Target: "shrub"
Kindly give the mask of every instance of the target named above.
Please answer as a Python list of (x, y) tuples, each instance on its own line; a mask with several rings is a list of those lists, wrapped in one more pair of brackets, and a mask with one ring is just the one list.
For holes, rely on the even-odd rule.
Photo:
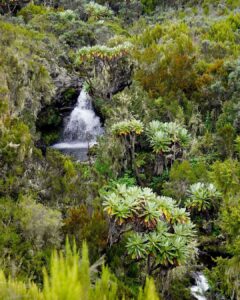
[(85, 9), (87, 13), (90, 20), (98, 20), (104, 18), (110, 18), (113, 16), (113, 12), (105, 6), (98, 4), (94, 2), (90, 1), (91, 2), (85, 5)]
[(31, 3), (31, 4), (28, 5), (19, 12), (18, 15), (23, 17), (24, 21), (27, 23), (36, 15), (44, 15), (48, 13), (50, 11), (49, 8), (42, 6), (38, 6)]
[[(64, 300), (113, 300), (117, 299), (118, 285), (117, 279), (110, 273), (107, 267), (103, 267), (100, 277), (92, 284), (90, 276), (93, 269), (89, 267), (88, 249), (85, 243), (83, 242), (81, 258), (75, 247), (73, 247), (73, 251), (67, 242), (66, 247), (65, 256), (62, 252), (58, 253), (55, 251), (52, 255), (49, 275), (44, 269), (44, 282), (42, 291), (37, 288), (32, 282), (26, 284), (15, 279), (5, 277), (2, 271), (0, 273), (0, 295), (1, 299), (12, 300), (16, 298), (23, 299), (46, 300), (51, 300), (55, 299)], [(157, 295), (153, 279), (147, 279), (145, 287), (143, 292), (141, 291), (138, 299), (152, 299), (157, 300), (159, 299)]]

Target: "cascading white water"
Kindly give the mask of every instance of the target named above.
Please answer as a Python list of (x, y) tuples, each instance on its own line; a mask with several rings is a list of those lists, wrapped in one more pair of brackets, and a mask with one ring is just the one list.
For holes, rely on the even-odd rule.
[(205, 276), (201, 273), (196, 273), (194, 277), (195, 277), (195, 279), (196, 285), (192, 286), (191, 289), (191, 294), (198, 300), (207, 300), (206, 296), (205, 295), (206, 293), (209, 289), (209, 285), (207, 280)]
[(63, 141), (52, 146), (54, 149), (59, 149), (65, 153), (72, 155), (79, 160), (86, 160), (89, 147), (95, 144), (98, 136), (103, 133), (103, 129), (101, 125), (99, 117), (94, 112), (92, 105), (91, 97), (82, 89), (80, 94), (76, 105), (70, 116), (65, 123), (63, 135)]

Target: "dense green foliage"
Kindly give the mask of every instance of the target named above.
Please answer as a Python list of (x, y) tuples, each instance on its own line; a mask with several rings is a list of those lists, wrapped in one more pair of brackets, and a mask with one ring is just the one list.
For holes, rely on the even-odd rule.
[(150, 274), (159, 268), (183, 265), (191, 262), (195, 255), (195, 243), (194, 238), (195, 234), (194, 227), (190, 220), (189, 215), (184, 208), (177, 207), (176, 203), (172, 198), (156, 195), (148, 188), (141, 189), (135, 186), (126, 188), (126, 185), (118, 185), (114, 192), (110, 191), (105, 195), (103, 205), (111, 218), (110, 233), (110, 243), (112, 244), (122, 236), (125, 230), (129, 233), (128, 241), (126, 246), (128, 255), (130, 255), (132, 259), (143, 260), (147, 261), (147, 273)]
[[(108, 268), (103, 265), (100, 277), (98, 279), (98, 270), (95, 265), (89, 266), (88, 249), (85, 243), (83, 243), (81, 258), (74, 245), (73, 251), (67, 242), (65, 254), (54, 251), (51, 257), (49, 275), (44, 269), (44, 282), (42, 291), (33, 283), (26, 284), (20, 281), (15, 280), (11, 278), (6, 278), (2, 270), (0, 273), (1, 282), (0, 297), (2, 299), (20, 299), (49, 300), (53, 299), (72, 300), (86, 299), (106, 300), (117, 299), (119, 298), (118, 285), (117, 279), (109, 272)], [(151, 279), (147, 279), (144, 291), (140, 290), (138, 299), (152, 299), (157, 300), (159, 299), (156, 293), (154, 283)]]
[[(210, 287), (208, 292), (209, 299), (240, 300), (240, 55), (240, 0), (150, 0), (89, 1), (85, 0), (0, 0), (0, 262), (0, 299), (145, 299), (192, 300), (190, 289), (195, 272), (201, 270), (207, 277)], [(83, 85), (92, 97), (94, 108), (106, 128), (97, 145), (89, 149), (89, 162), (81, 162), (48, 147), (60, 138), (64, 119), (72, 108)], [(66, 239), (76, 241), (73, 251), (65, 243)], [(107, 267), (98, 268), (104, 260)], [(77, 254), (83, 243), (82, 255)]]

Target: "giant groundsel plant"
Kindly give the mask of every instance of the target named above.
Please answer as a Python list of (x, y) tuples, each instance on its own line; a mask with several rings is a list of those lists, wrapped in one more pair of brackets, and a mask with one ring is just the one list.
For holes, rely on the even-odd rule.
[(151, 121), (147, 127), (146, 133), (151, 147), (156, 156), (155, 173), (159, 176), (163, 171), (164, 163), (166, 166), (169, 160), (172, 164), (177, 158), (182, 157), (184, 148), (188, 146), (190, 140), (190, 136), (187, 130), (182, 126), (175, 122), (164, 123), (159, 121)]
[(137, 136), (138, 136), (142, 133), (144, 129), (144, 125), (141, 121), (134, 118), (132, 118), (132, 119), (120, 121), (112, 125), (111, 130), (112, 134), (121, 140), (121, 143), (124, 145), (126, 153), (126, 158), (127, 162), (131, 165), (133, 171), (134, 169), (135, 171), (137, 176), (137, 169), (135, 163), (135, 145), (137, 141)]
[(199, 182), (190, 186), (189, 191), (188, 189), (189, 198), (187, 199), (186, 206), (188, 208), (192, 211), (205, 212), (217, 206), (218, 201), (221, 196), (221, 194), (213, 184), (208, 184)]
[(185, 264), (195, 255), (195, 232), (194, 227), (185, 208), (179, 208), (176, 203), (172, 198), (156, 195), (150, 188), (141, 188), (136, 186), (128, 187), (125, 185), (117, 185), (116, 189), (107, 193), (104, 197), (103, 205), (109, 216), (110, 220), (109, 240), (110, 244), (117, 242), (126, 231), (130, 232), (126, 246), (127, 254), (133, 259), (140, 261), (147, 261), (147, 270), (148, 274), (152, 274), (156, 270), (163, 268), (171, 268)]

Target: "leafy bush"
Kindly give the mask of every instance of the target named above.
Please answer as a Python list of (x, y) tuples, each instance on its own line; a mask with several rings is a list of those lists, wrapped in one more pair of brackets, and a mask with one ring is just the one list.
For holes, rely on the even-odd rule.
[[(0, 296), (3, 299), (9, 299), (9, 300), (17, 298), (26, 299), (45, 300), (56, 299), (73, 300), (86, 299), (97, 300), (106, 299), (110, 300), (117, 299), (118, 283), (115, 277), (109, 273), (108, 268), (104, 267), (102, 269), (101, 276), (92, 285), (90, 275), (92, 270), (89, 265), (87, 245), (83, 242), (81, 258), (75, 247), (72, 250), (67, 242), (65, 254), (61, 253), (53, 252), (51, 260), (50, 272), (48, 273), (44, 270), (44, 282), (42, 292), (32, 283), (26, 284), (15, 279), (5, 277), (1, 270), (0, 277), (1, 281)], [(139, 299), (152, 299), (157, 300), (159, 299), (156, 292), (154, 283), (152, 279), (146, 281), (145, 290), (140, 292)]]
[(46, 15), (50, 10), (47, 8), (43, 6), (38, 6), (31, 3), (32, 4), (29, 4), (18, 13), (18, 15), (23, 17), (24, 21), (27, 23), (33, 18), (37, 15)]
[(20, 201), (20, 210), (21, 212), (20, 225), (22, 229), (24, 238), (32, 243), (32, 248), (40, 249), (46, 247), (59, 247), (61, 240), (61, 234), (60, 234), (62, 223), (62, 219), (61, 214), (59, 211), (48, 208), (39, 203), (37, 203), (29, 197), (23, 197)]

